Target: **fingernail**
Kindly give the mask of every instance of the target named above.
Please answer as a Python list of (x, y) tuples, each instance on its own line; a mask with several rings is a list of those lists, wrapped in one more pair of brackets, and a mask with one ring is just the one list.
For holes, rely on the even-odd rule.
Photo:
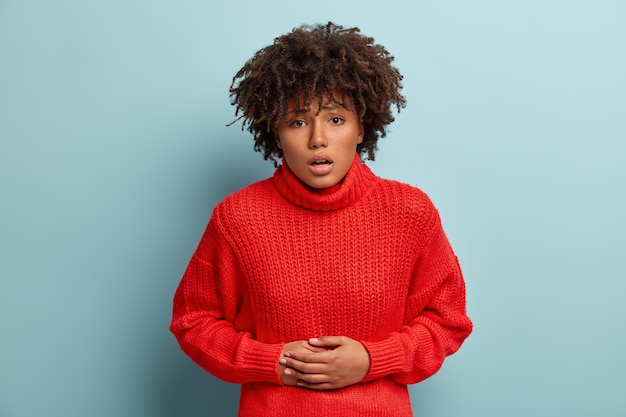
[(320, 340), (317, 338), (310, 338), (309, 341), (311, 343), (316, 343)]
[(287, 369), (284, 371), (285, 375), (290, 375), (293, 373), (288, 369)]
[(291, 357), (290, 353), (288, 352), (286, 352), (284, 356), (287, 357)]
[(287, 363), (286, 359), (282, 358), (278, 361), (282, 364), (286, 364)]

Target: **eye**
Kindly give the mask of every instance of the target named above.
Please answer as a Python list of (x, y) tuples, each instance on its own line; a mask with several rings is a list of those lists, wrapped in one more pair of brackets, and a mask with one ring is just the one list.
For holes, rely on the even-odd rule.
[(289, 122), (289, 126), (295, 128), (301, 127), (304, 126), (305, 123), (304, 120), (298, 119), (300, 120), (296, 120)]
[(333, 124), (341, 124), (343, 121), (344, 120), (340, 117), (335, 116), (330, 119), (330, 123)]

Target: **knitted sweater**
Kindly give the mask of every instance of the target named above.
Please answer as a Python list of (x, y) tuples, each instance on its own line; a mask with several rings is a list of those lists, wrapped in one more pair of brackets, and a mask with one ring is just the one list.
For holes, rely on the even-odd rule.
[[(201, 367), (222, 380), (241, 384), (239, 416), (297, 416), (301, 417), (412, 416), (407, 384), (419, 382), (432, 375), (440, 368), (445, 357), (455, 352), (470, 333), (473, 325), (466, 314), (464, 283), (457, 260), (442, 229), (438, 213), (426, 195), (415, 187), (377, 177), (356, 156), (342, 183), (328, 189), (312, 190), (301, 183), (283, 162), (272, 177), (253, 184), (228, 196), (216, 206), (206, 229), (175, 294), (171, 327), (182, 349)], [(361, 342), (369, 353), (371, 364), (367, 375), (361, 383), (336, 390), (319, 391), (283, 385), (277, 369), (280, 352), (286, 342), (324, 336), (347, 336)]]

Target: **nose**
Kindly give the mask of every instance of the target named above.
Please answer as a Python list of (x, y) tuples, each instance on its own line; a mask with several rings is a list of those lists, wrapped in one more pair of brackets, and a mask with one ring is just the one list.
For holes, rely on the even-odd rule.
[(313, 149), (322, 148), (328, 146), (328, 142), (326, 137), (326, 133), (322, 124), (320, 123), (312, 123), (311, 135), (309, 141), (309, 147)]

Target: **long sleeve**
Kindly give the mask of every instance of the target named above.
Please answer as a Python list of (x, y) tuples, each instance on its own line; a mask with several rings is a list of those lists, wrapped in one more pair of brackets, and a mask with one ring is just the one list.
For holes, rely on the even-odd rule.
[(394, 332), (384, 340), (372, 342), (363, 342), (371, 357), (371, 368), (364, 382), (383, 377), (390, 376), (398, 382), (408, 384), (420, 382), (437, 372), (442, 365), (445, 357), (457, 351), (465, 339), (472, 332), (472, 324), (466, 313), (465, 285), (457, 259), (451, 248), (437, 215), (432, 237), (419, 255), (413, 274), (405, 311), (405, 324), (399, 332)]
[[(200, 366), (218, 378), (232, 383), (265, 382), (281, 383), (276, 364), (283, 344), (267, 344), (256, 341), (250, 332), (244, 330), (253, 320), (241, 308), (244, 291), (241, 284), (242, 278), (235, 254), (217, 226), (215, 219), (211, 219), (174, 295), (173, 316), (170, 329), (176, 337), (183, 351)], [(236, 328), (236, 323), (240, 323), (242, 328)]]

